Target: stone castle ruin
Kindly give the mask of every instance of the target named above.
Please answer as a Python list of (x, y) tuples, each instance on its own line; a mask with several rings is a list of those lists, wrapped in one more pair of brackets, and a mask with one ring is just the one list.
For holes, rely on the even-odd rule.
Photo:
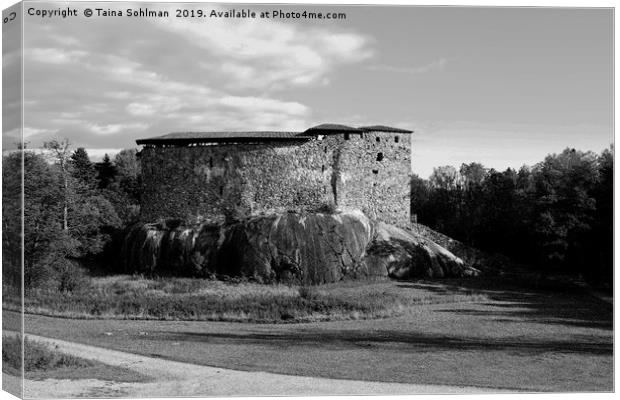
[(473, 275), (477, 273), (456, 256), (410, 229), (410, 196), (409, 187), (411, 131), (385, 126), (350, 127), (342, 125), (323, 124), (301, 132), (202, 132), (176, 133), (140, 140), (143, 183), (142, 221), (126, 230), (120, 251), (122, 267), (129, 273), (170, 274), (205, 277), (230, 276), (250, 278), (260, 282), (284, 281), (305, 284), (319, 284), (350, 279), (437, 277)]
[(290, 211), (301, 212), (358, 209), (371, 218), (397, 225), (409, 224), (411, 131), (385, 126), (369, 126), (356, 128), (333, 124), (323, 124), (301, 132), (199, 132), (175, 133), (136, 141), (138, 145), (143, 145), (141, 160), (144, 189), (142, 205), (142, 219), (148, 222), (172, 217), (195, 222), (219, 222), (242, 219), (246, 217)]

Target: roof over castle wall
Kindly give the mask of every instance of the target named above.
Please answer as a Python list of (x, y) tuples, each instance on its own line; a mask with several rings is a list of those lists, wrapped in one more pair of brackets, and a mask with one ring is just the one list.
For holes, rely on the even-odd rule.
[(208, 143), (215, 142), (247, 142), (270, 141), (303, 141), (310, 140), (311, 136), (306, 136), (299, 132), (254, 131), (249, 131), (245, 132), (190, 132), (172, 133), (155, 137), (136, 140), (137, 145), (152, 144), (180, 144), (199, 143), (204, 142)]
[(301, 142), (309, 140), (318, 135), (324, 135), (348, 133), (359, 134), (372, 131), (379, 132), (412, 133), (412, 131), (380, 125), (362, 127), (358, 128), (337, 124), (323, 124), (310, 128), (303, 132), (295, 132), (287, 131), (283, 132), (273, 131), (261, 131), (227, 132), (223, 131), (213, 132), (186, 132), (172, 133), (160, 136), (136, 140), (137, 145), (186, 145), (196, 143), (237, 143), (260, 142)]
[(392, 127), (381, 125), (372, 125), (374, 126), (369, 126), (359, 127), (360, 130), (368, 132), (372, 131), (377, 132), (384, 132), (405, 133), (413, 133), (413, 131)]
[(359, 133), (375, 131), (376, 132), (384, 132), (407, 133), (411, 133), (413, 131), (381, 125), (366, 126), (357, 128), (339, 124), (328, 123), (315, 126), (308, 129), (303, 133), (308, 134), (321, 134), (323, 135), (328, 134), (351, 133)]
[(357, 128), (351, 127), (344, 125), (338, 124), (334, 124), (328, 123), (330, 124), (323, 124), (312, 127), (308, 129), (303, 133), (308, 134), (319, 134), (323, 135), (328, 134), (351, 133), (356, 133), (360, 134), (364, 132)]

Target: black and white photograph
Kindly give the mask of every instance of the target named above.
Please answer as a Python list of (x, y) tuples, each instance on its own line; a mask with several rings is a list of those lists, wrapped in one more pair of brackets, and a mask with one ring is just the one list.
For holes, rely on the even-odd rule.
[(20, 398), (118, 398), (306, 396), (555, 393), (614, 393), (614, 6), (491, 6), (388, 4), (29, 1), (2, 3), (2, 390)]

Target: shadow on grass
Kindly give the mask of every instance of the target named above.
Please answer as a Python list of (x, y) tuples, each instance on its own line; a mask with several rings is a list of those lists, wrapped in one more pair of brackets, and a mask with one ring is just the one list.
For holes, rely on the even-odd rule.
[[(430, 313), (439, 313), (446, 316), (445, 334), (428, 332), (421, 326), (413, 332), (403, 328), (374, 330), (354, 329), (298, 329), (292, 331), (228, 333), (160, 332), (160, 339), (175, 341), (187, 341), (199, 343), (238, 345), (257, 345), (277, 348), (296, 347), (314, 347), (335, 350), (350, 350), (362, 347), (408, 352), (462, 351), (503, 352), (520, 355), (533, 356), (543, 353), (559, 353), (579, 355), (613, 356), (613, 338), (604, 331), (613, 330), (613, 313), (610, 305), (591, 296), (579, 288), (531, 289), (514, 283), (471, 279), (412, 282), (398, 282), (398, 286), (403, 289), (425, 290), (441, 295), (482, 293), (488, 300), (483, 302), (473, 303), (471, 307), (449, 307), (433, 308)], [(475, 333), (460, 330), (462, 317), (477, 317), (484, 326), (482, 330)], [(561, 330), (543, 328), (535, 323), (556, 326)], [(584, 331), (580, 328), (596, 328), (599, 332)], [(518, 330), (512, 328), (515, 323), (519, 326)]]
[[(563, 325), (567, 327), (595, 328), (609, 330), (613, 330), (613, 309), (612, 305), (591, 295), (585, 290), (579, 287), (563, 286), (554, 286), (543, 283), (528, 285), (522, 282), (509, 282), (497, 279), (455, 279), (442, 281), (404, 282), (398, 283), (399, 287), (405, 289), (427, 290), (437, 294), (474, 293), (485, 295), (490, 301), (482, 304), (491, 308), (482, 309), (453, 309), (437, 310), (438, 312), (485, 317), (496, 321), (513, 322), (517, 321), (522, 322)], [(531, 288), (536, 285), (543, 288)]]
[(371, 348), (394, 348), (401, 352), (416, 352), (416, 353), (459, 350), (464, 351), (499, 351), (525, 355), (537, 355), (548, 352), (572, 354), (597, 355), (613, 355), (613, 344), (607, 337), (593, 336), (585, 336), (578, 340), (573, 337), (568, 340), (552, 340), (515, 337), (503, 338), (475, 338), (464, 336), (449, 336), (429, 334), (387, 331), (371, 332), (361, 332), (357, 330), (317, 331), (282, 333), (210, 333), (182, 332), (173, 334), (161, 332), (165, 340), (226, 345), (258, 345), (285, 348), (291, 346), (308, 346), (339, 351), (362, 347)]

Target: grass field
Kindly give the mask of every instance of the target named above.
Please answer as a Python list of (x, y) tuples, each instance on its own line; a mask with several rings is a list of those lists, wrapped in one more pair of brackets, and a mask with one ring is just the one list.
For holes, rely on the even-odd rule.
[[(76, 357), (63, 353), (44, 344), (26, 338), (23, 342), (24, 356), (23, 368), (26, 378), (37, 380), (53, 378), (58, 379), (96, 379), (123, 382), (147, 382), (149, 378), (129, 369), (110, 366), (99, 362)], [(2, 372), (21, 377), (22, 363), (22, 343), (19, 336), (2, 336)]]
[[(274, 323), (281, 323), (384, 318), (401, 315), (414, 305), (436, 303), (465, 302), (484, 299), (484, 294), (471, 290), (465, 290), (442, 293), (425, 290), (421, 291), (401, 291), (389, 281), (369, 282), (346, 282), (315, 287), (287, 285), (268, 285), (244, 282), (239, 283), (186, 278), (169, 278), (149, 279), (139, 276), (119, 275), (117, 276), (92, 278), (90, 285), (82, 290), (64, 293), (56, 290), (41, 289), (29, 291), (25, 298), (25, 312), (54, 316), (81, 318), (180, 320), (199, 320)], [(20, 305), (9, 295), (10, 291), (5, 289), (4, 308), (18, 310)]]
[[(360, 286), (353, 284), (328, 286), (320, 290), (338, 290), (343, 298), (360, 296), (365, 298), (377, 293), (398, 291), (404, 297), (433, 300), (407, 307), (398, 316), (380, 319), (368, 319), (286, 324), (185, 321), (82, 319), (58, 318), (27, 314), (25, 318), (25, 330), (35, 334), (151, 356), (197, 364), (251, 371), (265, 371), (284, 374), (403, 383), (488, 387), (537, 391), (613, 391), (613, 311), (610, 305), (574, 288), (533, 289), (496, 279), (476, 280), (443, 280), (419, 282), (383, 282)], [(18, 319), (20, 314), (6, 312), (2, 323), (11, 327)], [(458, 298), (454, 296), (464, 296), (468, 301), (439, 301)]]

